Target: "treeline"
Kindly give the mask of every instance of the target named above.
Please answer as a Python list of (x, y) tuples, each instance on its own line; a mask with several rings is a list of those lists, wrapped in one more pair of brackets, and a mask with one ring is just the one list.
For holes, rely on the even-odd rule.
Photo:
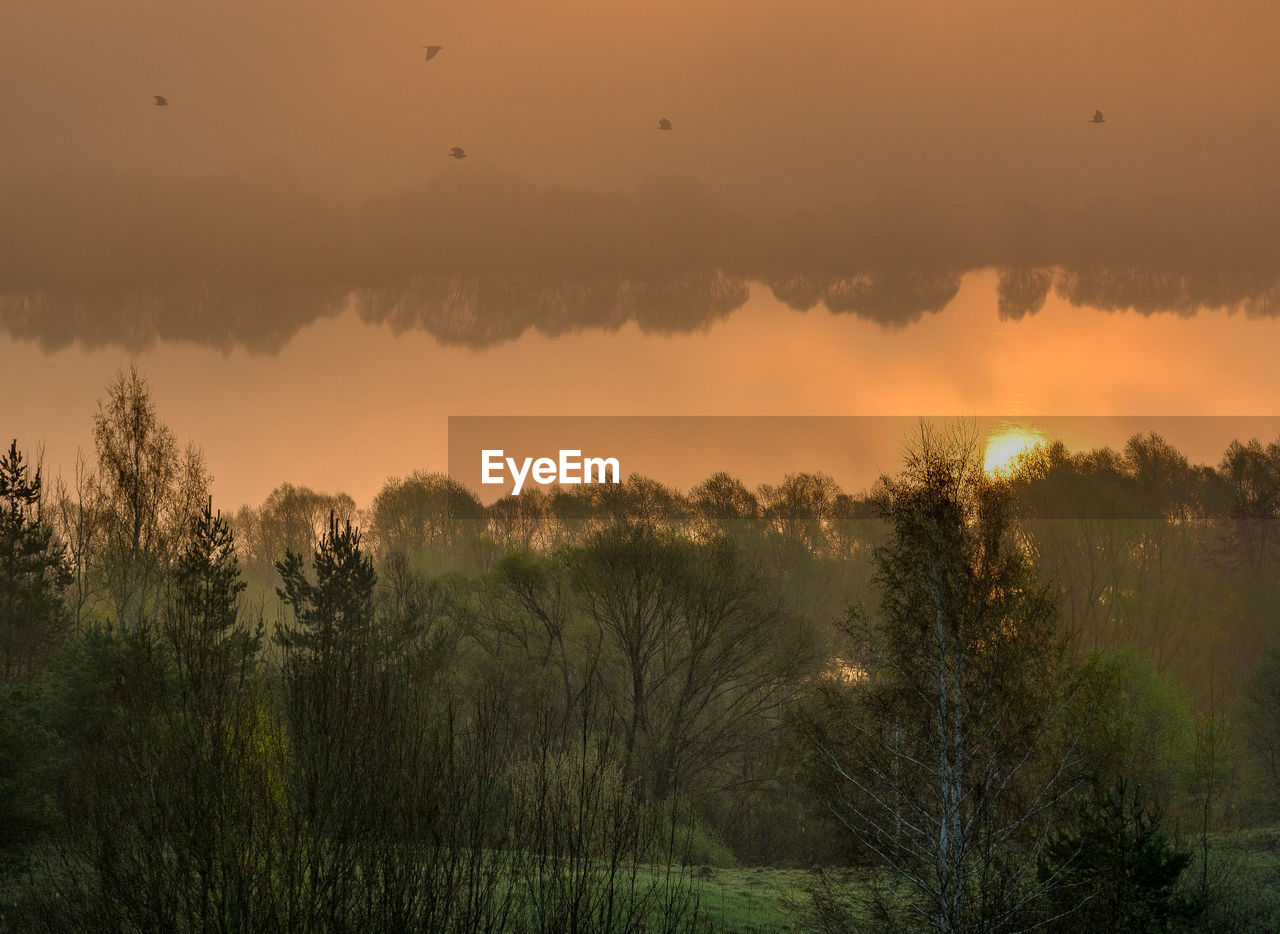
[[(487, 540), (492, 555), (511, 548), (547, 552), (583, 541), (599, 529), (621, 522), (636, 522), (699, 541), (725, 534), (779, 539), (801, 545), (816, 557), (851, 557), (868, 542), (867, 521), (879, 516), (877, 491), (844, 492), (833, 478), (821, 473), (790, 473), (781, 482), (752, 488), (723, 471), (684, 492), (638, 474), (621, 484), (537, 488), (483, 506), (472, 490), (442, 473), (419, 473), (389, 480), (364, 511), (345, 493), (329, 494), (284, 483), (258, 508), (243, 506), (234, 521), (248, 565), (267, 570), (284, 550), (314, 546), (331, 511), (344, 520), (361, 521), (376, 552), (436, 553), (447, 560), (483, 559), (484, 553), (463, 546)], [(1009, 473), (1020, 503), (1020, 517), (1030, 519), (1153, 519), (1230, 526), (1242, 551), (1256, 561), (1275, 543), (1280, 525), (1280, 439), (1270, 444), (1231, 442), (1218, 467), (1195, 465), (1156, 433), (1133, 436), (1120, 452), (1107, 448), (1073, 454), (1060, 442), (1046, 443), (1021, 453)]]
[[(1134, 648), (1205, 703), (1217, 691), (1236, 697), (1273, 638), (1280, 542), (1280, 442), (1232, 441), (1217, 466), (1195, 465), (1159, 435), (1134, 435), (1119, 452), (1108, 447), (1074, 454), (1057, 441), (1021, 453), (1006, 475), (1016, 505), (1013, 526), (1044, 577), (1055, 582), (1062, 605), (1061, 621), (1085, 652)], [(310, 554), (332, 514), (361, 525), (369, 548), (380, 562), (398, 556), (425, 573), (481, 576), (514, 550), (547, 556), (585, 544), (604, 531), (630, 525), (698, 545), (726, 538), (772, 575), (788, 607), (826, 634), (851, 601), (865, 595), (873, 547), (885, 537), (882, 487), (852, 494), (822, 473), (797, 473), (753, 490), (728, 473), (718, 473), (685, 492), (635, 474), (621, 484), (528, 490), (484, 506), (471, 490), (445, 475), (421, 473), (389, 480), (364, 511), (349, 497), (283, 483), (258, 508), (242, 507), (233, 520), (247, 575), (269, 595), (274, 591), (274, 564), (289, 550)]]
[(1209, 853), (1218, 833), (1274, 821), (1280, 801), (1280, 657), (1274, 656), (1280, 508), (1280, 444), (1232, 443), (1218, 468), (1197, 467), (1155, 435), (1133, 437), (1123, 450), (1073, 454), (1056, 444), (1028, 453), (1007, 477), (983, 472), (976, 438), (921, 429), (902, 474), (857, 497), (816, 473), (753, 489), (721, 473), (684, 494), (637, 476), (618, 486), (529, 492), (484, 506), (466, 489), (438, 474), (390, 481), (364, 513), (350, 498), (286, 485), (230, 520), (213, 509), (203, 457), (162, 425), (144, 381), (130, 372), (109, 386), (94, 423), (96, 457), (49, 488), (15, 443), (0, 463), (0, 672), (6, 699), (0, 730), (0, 918), (20, 930), (402, 930), (675, 931), (705, 927), (691, 866), (865, 866), (877, 884), (851, 888), (823, 873), (809, 911), (815, 926), (995, 930), (1038, 924), (1140, 931), (1213, 917), (1221, 875)]

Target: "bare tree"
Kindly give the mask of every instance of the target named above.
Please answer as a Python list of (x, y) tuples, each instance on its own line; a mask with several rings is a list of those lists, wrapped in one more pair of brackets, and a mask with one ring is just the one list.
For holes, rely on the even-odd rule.
[(588, 545), (565, 556), (589, 620), (598, 628), (607, 655), (600, 668), (624, 720), (624, 757), (628, 778), (638, 779), (657, 801), (694, 777), (711, 778), (735, 749), (734, 739), (753, 717), (780, 704), (812, 649), (807, 632), (785, 616), (777, 593), (727, 539), (701, 545), (657, 533), (643, 526), (622, 526), (599, 533)]
[(72, 571), (72, 582), (69, 592), (69, 604), (77, 627), (85, 621), (89, 610), (101, 594), (101, 585), (94, 567), (94, 555), (100, 530), (100, 522), (90, 495), (91, 476), (87, 461), (82, 451), (77, 450), (70, 485), (60, 477), (56, 482), (53, 497), (53, 515), (56, 526), (67, 549), (67, 555)]

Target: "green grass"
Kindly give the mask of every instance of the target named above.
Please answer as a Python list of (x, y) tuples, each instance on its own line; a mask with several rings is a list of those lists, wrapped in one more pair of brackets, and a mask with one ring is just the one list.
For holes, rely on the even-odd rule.
[[(1192, 922), (1188, 930), (1245, 934), (1272, 934), (1280, 930), (1280, 826), (1262, 829), (1235, 831), (1214, 835), (1210, 840), (1209, 873), (1210, 900), (1203, 914)], [(720, 934), (797, 934), (805, 930), (803, 913), (818, 877), (810, 871), (789, 869), (695, 867), (689, 870), (707, 928)], [(1180, 846), (1195, 850), (1195, 857), (1182, 878), (1182, 889), (1190, 894), (1198, 890), (1202, 876), (1197, 839), (1185, 839)], [(837, 882), (851, 891), (869, 882), (866, 871), (835, 870)]]
[(693, 869), (693, 887), (698, 897), (702, 913), (711, 928), (723, 934), (788, 934), (804, 930), (800, 923), (800, 911), (807, 902), (807, 890), (815, 880), (814, 874), (804, 870), (749, 868), (717, 869), (703, 867)]
[[(1280, 931), (1280, 826), (1224, 833), (1210, 836), (1208, 878), (1210, 898), (1203, 915), (1197, 920), (1198, 930), (1247, 934)], [(1183, 846), (1193, 850), (1195, 856), (1183, 877), (1189, 889), (1200, 885), (1202, 868), (1197, 838), (1183, 840)]]
[[(704, 930), (718, 934), (799, 934), (807, 929), (804, 922), (810, 894), (820, 878), (809, 870), (765, 868), (715, 868), (703, 866), (671, 870), (677, 880), (683, 874), (697, 898)], [(1280, 931), (1280, 826), (1270, 828), (1222, 833), (1211, 838), (1209, 877), (1212, 898), (1203, 915), (1194, 921), (1189, 930), (1246, 934)], [(832, 880), (840, 888), (852, 892), (870, 883), (869, 871), (835, 869)], [(666, 870), (644, 866), (637, 879), (640, 891), (668, 876)], [(1184, 890), (1189, 892), (1200, 885), (1199, 851), (1183, 877)], [(1187, 838), (1180, 845), (1192, 849), (1197, 840)]]

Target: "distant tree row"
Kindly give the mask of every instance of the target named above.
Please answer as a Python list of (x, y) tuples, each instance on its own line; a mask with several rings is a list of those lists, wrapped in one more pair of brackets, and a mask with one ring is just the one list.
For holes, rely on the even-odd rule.
[[(484, 506), (470, 489), (443, 474), (417, 473), (388, 481), (363, 514), (348, 495), (322, 493), (284, 483), (259, 508), (243, 507), (235, 520), (249, 566), (269, 567), (285, 549), (313, 547), (331, 510), (344, 519), (363, 518), (376, 553), (456, 552), (462, 540), (484, 538), (499, 547), (546, 551), (581, 541), (602, 527), (625, 522), (677, 533), (696, 541), (726, 534), (775, 538), (799, 544), (817, 556), (848, 556), (868, 543), (868, 521), (877, 518), (880, 489), (852, 495), (823, 473), (796, 473), (753, 490), (728, 473), (716, 473), (684, 493), (637, 474), (620, 484), (529, 490)], [(1073, 455), (1060, 441), (1043, 444), (1020, 453), (1010, 473), (1022, 519), (1158, 519), (1226, 525), (1237, 557), (1255, 566), (1280, 543), (1280, 439), (1265, 446), (1260, 441), (1231, 442), (1217, 468), (1196, 466), (1155, 433), (1134, 435), (1119, 453), (1107, 447)]]

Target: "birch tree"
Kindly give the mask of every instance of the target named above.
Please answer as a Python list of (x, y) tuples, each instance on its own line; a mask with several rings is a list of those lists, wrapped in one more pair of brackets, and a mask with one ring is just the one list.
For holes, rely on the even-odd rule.
[(865, 851), (877, 858), (897, 881), (879, 907), (893, 927), (947, 932), (1007, 930), (1023, 926), (1030, 916), (1042, 883), (1034, 877), (1035, 852), (1044, 843), (1050, 812), (1071, 787), (1071, 748), (1052, 741), (1068, 692), (1060, 687), (1060, 651), (1052, 627), (1056, 607), (1009, 534), (1010, 502), (1001, 483), (986, 476), (976, 436), (962, 428), (944, 432), (925, 425), (907, 454), (904, 473), (882, 481), (881, 509), (892, 530), (875, 554), (878, 607), (874, 612), (852, 611), (846, 628), (854, 646), (844, 678), (829, 682), (812, 738), (830, 809)]
[(166, 578), (191, 525), (207, 498), (211, 481), (201, 451), (191, 443), (181, 450), (175, 435), (159, 418), (146, 381), (132, 367), (127, 375), (121, 371), (109, 386), (94, 418), (93, 432), (97, 456), (97, 472), (88, 483), (88, 504), (80, 504), (92, 512), (102, 534), (97, 544), (96, 560), (115, 619), (134, 626), (151, 617), (157, 607)]

